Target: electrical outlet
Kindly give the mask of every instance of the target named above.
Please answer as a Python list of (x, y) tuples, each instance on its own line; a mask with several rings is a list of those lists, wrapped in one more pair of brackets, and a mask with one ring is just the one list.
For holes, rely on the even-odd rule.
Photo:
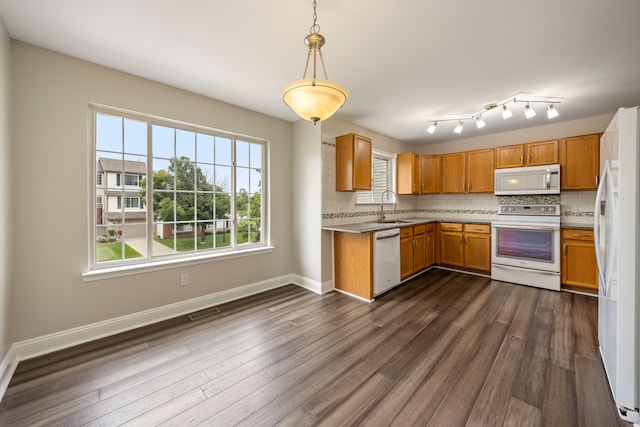
[(187, 274), (182, 274), (180, 280), (180, 284), (181, 286), (185, 286), (189, 284), (189, 275)]

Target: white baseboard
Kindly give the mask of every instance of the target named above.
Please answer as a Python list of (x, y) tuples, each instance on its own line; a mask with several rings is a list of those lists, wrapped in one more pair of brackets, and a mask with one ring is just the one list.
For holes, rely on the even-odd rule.
[(137, 328), (242, 298), (290, 284), (294, 284), (317, 293), (322, 293), (324, 287), (318, 282), (293, 273), (282, 276), (176, 303), (67, 330), (19, 342), (13, 344), (10, 348), (0, 364), (0, 401), (4, 395), (18, 362), (66, 348)]
[(292, 282), (299, 286), (314, 292), (318, 294), (323, 294), (334, 290), (333, 280), (321, 282), (304, 277), (296, 274), (292, 274)]
[(9, 349), (4, 357), (0, 363), (0, 401), (4, 395), (4, 394), (7, 389), (18, 363), (18, 361), (15, 355), (15, 343)]

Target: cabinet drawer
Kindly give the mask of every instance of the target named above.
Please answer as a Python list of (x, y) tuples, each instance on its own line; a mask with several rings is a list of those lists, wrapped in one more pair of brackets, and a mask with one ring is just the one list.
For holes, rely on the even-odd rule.
[(401, 239), (405, 238), (409, 238), (413, 237), (413, 227), (405, 227), (400, 229), (400, 237)]
[(464, 230), (465, 232), (474, 233), (478, 233), (489, 234), (491, 230), (490, 229), (490, 225), (488, 224), (465, 224), (464, 226)]
[(434, 232), (435, 230), (435, 224), (433, 223), (427, 223), (429, 224), (425, 224), (425, 228), (426, 232)]
[(415, 225), (413, 228), (413, 234), (415, 235), (424, 234), (425, 232), (425, 225), (423, 224), (419, 225)]
[(441, 223), (440, 226), (442, 231), (457, 231), (461, 232), (463, 228), (463, 224), (459, 223)]
[(589, 241), (593, 242), (593, 230), (569, 229), (562, 229), (562, 239), (580, 240)]

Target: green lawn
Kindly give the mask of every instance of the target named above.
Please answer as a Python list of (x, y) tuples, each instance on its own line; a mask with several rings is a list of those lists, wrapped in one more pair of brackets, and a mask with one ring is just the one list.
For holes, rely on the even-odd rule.
[[(192, 237), (176, 238), (177, 252), (186, 251), (193, 251), (194, 245)], [(230, 246), (230, 233), (226, 233), (224, 234), (220, 233), (216, 235), (216, 248), (225, 247)], [(198, 245), (198, 249), (209, 249), (213, 248), (213, 236), (210, 234), (206, 234), (206, 244), (201, 242), (200, 236), (197, 237)], [(170, 248), (173, 248), (173, 238), (169, 239), (158, 239), (159, 242)], [(237, 243), (246, 243), (247, 239), (243, 241), (239, 238)]]
[[(122, 242), (113, 242), (111, 243), (97, 243), (97, 262), (101, 262), (117, 260), (122, 260)], [(135, 258), (142, 257), (142, 255), (128, 245), (125, 244), (125, 259)]]

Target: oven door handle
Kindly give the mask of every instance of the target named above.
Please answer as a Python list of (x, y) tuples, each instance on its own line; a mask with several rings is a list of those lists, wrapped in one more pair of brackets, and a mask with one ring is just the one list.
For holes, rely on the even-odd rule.
[(560, 227), (548, 226), (523, 225), (514, 225), (510, 224), (508, 225), (498, 224), (494, 224), (493, 227), (496, 228), (519, 229), (531, 230), (542, 231), (555, 231), (560, 229)]
[[(500, 264), (493, 264), (501, 268), (506, 269), (517, 271), (521, 271), (524, 269), (521, 267), (517, 267)], [(543, 274), (556, 276), (560, 274), (557, 272), (547, 271), (535, 269), (536, 273), (540, 273)], [(529, 269), (527, 270), (531, 270), (533, 269)]]

